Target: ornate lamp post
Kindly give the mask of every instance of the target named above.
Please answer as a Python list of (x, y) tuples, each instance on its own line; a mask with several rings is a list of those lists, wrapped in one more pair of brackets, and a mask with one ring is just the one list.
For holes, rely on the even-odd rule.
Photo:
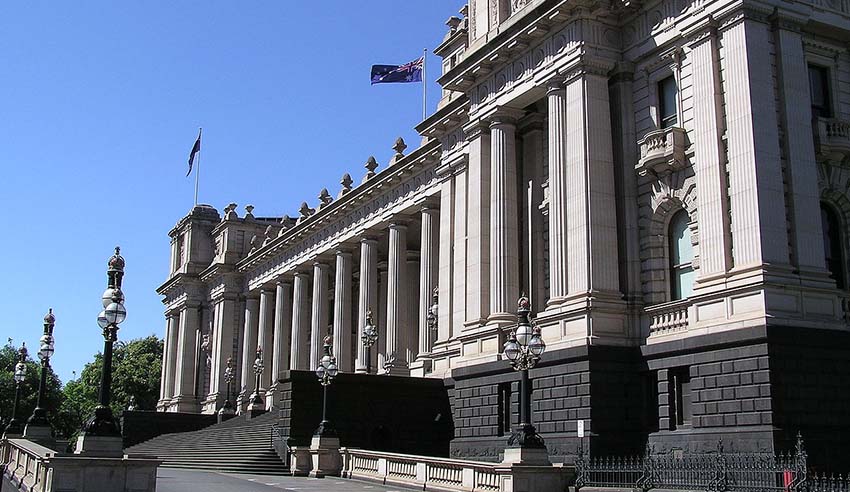
[(363, 343), (366, 349), (365, 353), (366, 363), (366, 374), (371, 373), (371, 348), (376, 342), (378, 338), (378, 331), (373, 321), (372, 312), (371, 310), (367, 310), (366, 314), (365, 325), (363, 331)]
[(219, 415), (233, 415), (235, 412), (232, 402), (230, 401), (231, 391), (231, 386), (234, 379), (234, 373), (232, 357), (229, 357), (227, 361), (226, 368), (224, 372), (224, 379), (226, 386), (226, 397), (223, 406), (219, 411)]
[(509, 448), (532, 449), (545, 449), (544, 441), (537, 433), (535, 428), (531, 421), (531, 407), (529, 378), (528, 371), (538, 363), (545, 349), (545, 344), (542, 339), (539, 327), (533, 326), (529, 320), (530, 308), (529, 299), (524, 295), (519, 299), (517, 313), (518, 323), (515, 329), (511, 332), (509, 340), (504, 344), (504, 355), (511, 363), (514, 369), (520, 372), (521, 376), (520, 387), (520, 420), (519, 425), (515, 427), (508, 442)]
[[(325, 336), (323, 348), (324, 352), (315, 371), (320, 383), (323, 387), (322, 421), (314, 433), (315, 437), (336, 437), (336, 432), (327, 419), (327, 395), (328, 387), (337, 375), (338, 371), (337, 360), (331, 353), (332, 341), (332, 337)], [(371, 314), (367, 312), (367, 327), (369, 324), (369, 319)]]
[(21, 385), (25, 379), (26, 371), (26, 358), (28, 353), (24, 342), (18, 352), (19, 356), (18, 358), (19, 362), (16, 364), (13, 377), (15, 382), (15, 392), (12, 416), (10, 421), (4, 432), (4, 435), (20, 435), (22, 432), (22, 423), (17, 417), (19, 410)]
[(253, 369), (255, 373), (255, 388), (250, 397), (250, 403), (248, 407), (249, 411), (261, 410), (264, 409), (262, 397), (260, 393), (261, 377), (264, 370), (264, 365), (262, 357), (262, 348), (258, 346), (256, 353), (256, 357), (253, 365)]
[(47, 419), (47, 411), (44, 400), (46, 395), (47, 375), (47, 371), (50, 367), (50, 359), (55, 352), (53, 332), (55, 321), (55, 317), (50, 308), (48, 313), (44, 318), (44, 331), (40, 341), (40, 348), (37, 355), (41, 362), (41, 368), (37, 404), (25, 427), (23, 436), (28, 438), (41, 439), (49, 439), (51, 435), (50, 423)]
[[(120, 452), (120, 429), (114, 418), (110, 405), (111, 395), (113, 345), (117, 340), (118, 325), (126, 319), (126, 310), (123, 304), (125, 299), (121, 289), (124, 272), (125, 261), (120, 254), (120, 248), (116, 246), (114, 255), (108, 260), (108, 286), (102, 297), (102, 304), (104, 308), (97, 317), (97, 322), (104, 338), (103, 363), (98, 405), (95, 409), (95, 414), (84, 424), (82, 433), (77, 442), (77, 453), (89, 451), (84, 444), (87, 441), (93, 441), (92, 437), (103, 438), (117, 438), (119, 447), (116, 451)], [(98, 451), (102, 451), (102, 447), (98, 446)]]

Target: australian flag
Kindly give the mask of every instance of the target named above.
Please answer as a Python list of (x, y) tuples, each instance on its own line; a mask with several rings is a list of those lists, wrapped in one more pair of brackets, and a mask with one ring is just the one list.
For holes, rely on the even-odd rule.
[(371, 69), (371, 84), (388, 83), (398, 83), (421, 82), (424, 60), (424, 56), (418, 59), (403, 65), (373, 65)]

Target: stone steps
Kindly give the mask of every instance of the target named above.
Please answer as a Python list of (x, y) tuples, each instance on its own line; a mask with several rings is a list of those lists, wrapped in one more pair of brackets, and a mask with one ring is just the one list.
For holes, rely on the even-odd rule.
[(272, 426), (277, 420), (277, 412), (271, 412), (250, 420), (239, 417), (197, 431), (162, 435), (126, 449), (125, 453), (137, 455), (155, 456), (163, 461), (162, 466), (166, 467), (240, 473), (271, 474), (289, 474), (288, 470), (271, 445)]

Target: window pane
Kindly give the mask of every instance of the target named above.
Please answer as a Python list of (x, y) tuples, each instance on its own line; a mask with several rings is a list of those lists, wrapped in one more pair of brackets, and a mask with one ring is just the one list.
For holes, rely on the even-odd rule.
[(677, 87), (674, 77), (668, 77), (659, 82), (658, 86), (659, 98), (659, 111), (661, 123), (661, 128), (666, 128), (676, 125), (677, 121), (676, 101), (677, 97)]
[(684, 299), (692, 295), (695, 275), (692, 267), (693, 255), (693, 246), (691, 242), (691, 234), (688, 225), (689, 217), (686, 211), (682, 210), (675, 214), (669, 226), (669, 249), (670, 259), (671, 293), (672, 300)]
[(826, 68), (817, 66), (809, 65), (809, 77), (812, 113), (814, 118), (820, 117), (831, 118), (829, 90), (828, 73)]
[(845, 289), (845, 267), (843, 259), (841, 229), (837, 215), (827, 206), (821, 204), (821, 213), (823, 237), (823, 246), (827, 269), (831, 272), (831, 276), (836, 282), (837, 287), (841, 289)]

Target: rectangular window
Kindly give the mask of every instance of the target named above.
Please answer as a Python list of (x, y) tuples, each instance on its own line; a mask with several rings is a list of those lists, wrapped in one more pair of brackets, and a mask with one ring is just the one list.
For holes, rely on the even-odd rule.
[(498, 387), (498, 419), (498, 435), (503, 436), (511, 433), (511, 383), (501, 383)]
[(680, 367), (670, 371), (670, 406), (671, 428), (675, 429), (683, 427), (687, 427), (691, 426), (692, 410), (691, 381), (689, 367)]
[(661, 129), (672, 127), (677, 125), (677, 98), (678, 88), (674, 77), (670, 76), (662, 80), (658, 83), (659, 121)]
[(812, 115), (813, 119), (821, 118), (832, 118), (829, 77), (829, 72), (827, 68), (814, 65), (808, 65)]

